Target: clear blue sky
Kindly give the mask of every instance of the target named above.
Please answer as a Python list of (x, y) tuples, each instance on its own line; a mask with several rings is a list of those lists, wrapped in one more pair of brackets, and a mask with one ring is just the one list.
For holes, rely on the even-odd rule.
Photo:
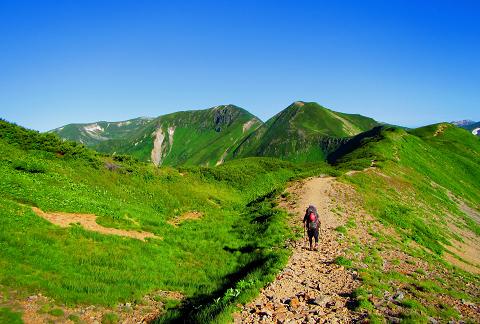
[(444, 1), (440, 0), (396, 1), (283, 1), (279, 0), (235, 1), (154, 1), (86, 0), (44, 1), (0, 0), (0, 117), (27, 127), (43, 131), (69, 123), (103, 120), (115, 121), (141, 116), (156, 116), (179, 110), (206, 108), (220, 104), (232, 103), (241, 106), (265, 120), (296, 100), (315, 101), (334, 110), (371, 116), (380, 121), (410, 126), (462, 119), (480, 120), (480, 1)]

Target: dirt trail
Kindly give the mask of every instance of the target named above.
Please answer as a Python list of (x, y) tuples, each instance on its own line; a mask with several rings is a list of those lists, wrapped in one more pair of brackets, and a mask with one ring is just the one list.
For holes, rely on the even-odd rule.
[(351, 311), (348, 307), (351, 303), (351, 296), (353, 291), (359, 284), (356, 273), (336, 264), (335, 259), (341, 255), (346, 246), (338, 238), (342, 235), (333, 229), (346, 222), (331, 211), (337, 206), (338, 199), (342, 199), (341, 185), (332, 177), (312, 178), (288, 188), (296, 203), (284, 206), (293, 216), (292, 223), (301, 224), (305, 210), (310, 204), (316, 205), (322, 221), (320, 237), (319, 252), (314, 252), (306, 249), (302, 240), (295, 242), (292, 255), (286, 267), (273, 283), (267, 286), (253, 302), (246, 305), (234, 317), (236, 323), (253, 323), (264, 322), (287, 323), (349, 323), (360, 319), (361, 315)]
[(52, 223), (62, 227), (67, 227), (74, 223), (78, 223), (84, 227), (87, 230), (98, 232), (104, 234), (115, 235), (129, 237), (145, 241), (145, 238), (151, 237), (152, 238), (161, 238), (156, 236), (152, 233), (148, 232), (128, 230), (124, 230), (113, 228), (109, 228), (99, 225), (96, 221), (97, 216), (93, 214), (66, 213), (62, 212), (47, 213), (36, 207), (32, 207), (32, 209), (36, 214)]

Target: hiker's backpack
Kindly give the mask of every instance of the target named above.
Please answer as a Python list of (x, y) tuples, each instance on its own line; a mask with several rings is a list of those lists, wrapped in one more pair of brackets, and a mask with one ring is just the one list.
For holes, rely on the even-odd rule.
[(314, 210), (310, 210), (309, 212), (310, 212), (308, 216), (308, 229), (311, 230), (315, 230), (319, 227), (318, 226), (319, 221), (318, 223), (317, 215)]

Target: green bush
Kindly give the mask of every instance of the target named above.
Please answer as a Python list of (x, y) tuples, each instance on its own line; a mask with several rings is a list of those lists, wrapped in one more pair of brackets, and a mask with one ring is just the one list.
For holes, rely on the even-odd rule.
[(38, 161), (28, 161), (21, 160), (13, 162), (13, 167), (15, 170), (22, 171), (30, 173), (45, 173), (47, 170), (46, 164)]

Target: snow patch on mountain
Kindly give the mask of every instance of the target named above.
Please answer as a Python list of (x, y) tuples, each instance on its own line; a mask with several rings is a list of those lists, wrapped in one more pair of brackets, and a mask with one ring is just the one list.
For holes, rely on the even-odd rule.
[[(161, 165), (165, 157), (171, 152), (173, 145), (174, 135), (176, 126), (172, 126), (167, 128), (167, 132), (165, 134), (161, 126), (152, 134), (154, 137), (153, 148), (151, 152), (151, 161), (157, 166)], [(168, 142), (164, 140), (168, 134)], [(168, 154), (166, 151), (168, 145), (169, 147)]]
[(103, 132), (104, 130), (101, 126), (96, 123), (94, 124), (87, 125), (83, 127), (85, 131), (87, 131), (89, 133), (94, 133)]
[(96, 139), (101, 141), (108, 140), (108, 138), (100, 135), (104, 132), (104, 130), (101, 126), (96, 123), (88, 125), (87, 125), (83, 127), (83, 132), (82, 132), (85, 136)]
[(122, 121), (124, 122), (119, 122), (117, 123), (117, 127), (127, 126), (131, 124), (133, 122), (129, 121)]

